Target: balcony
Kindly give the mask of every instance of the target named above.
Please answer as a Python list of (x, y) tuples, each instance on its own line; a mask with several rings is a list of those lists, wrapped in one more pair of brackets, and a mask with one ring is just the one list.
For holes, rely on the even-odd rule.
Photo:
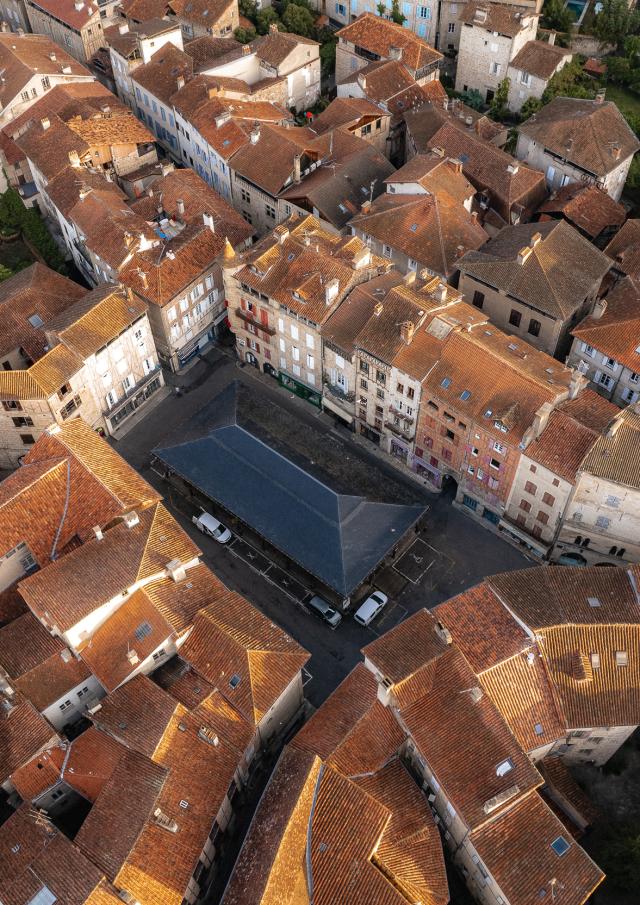
[(250, 312), (248, 312), (241, 308), (235, 308), (235, 315), (247, 324), (251, 324), (255, 328), (262, 331), (269, 336), (273, 336), (276, 332), (275, 328), (256, 320)]
[(392, 404), (389, 405), (389, 410), (391, 414), (396, 415), (400, 417), (409, 424), (413, 425), (415, 420), (413, 417), (409, 416), (403, 411), (398, 408)]
[(139, 407), (163, 385), (160, 365), (156, 365), (153, 370), (132, 387), (127, 390), (125, 395), (121, 398), (111, 407), (103, 412), (103, 417), (109, 421), (113, 429)]
[(397, 425), (390, 421), (385, 421), (385, 428), (387, 429), (397, 436), (402, 438), (408, 442), (412, 442), (414, 438), (414, 432), (404, 429), (399, 425)]
[(332, 384), (325, 379), (324, 384), (324, 388), (335, 400), (344, 405), (351, 407), (355, 404), (355, 392), (345, 392), (337, 386)]

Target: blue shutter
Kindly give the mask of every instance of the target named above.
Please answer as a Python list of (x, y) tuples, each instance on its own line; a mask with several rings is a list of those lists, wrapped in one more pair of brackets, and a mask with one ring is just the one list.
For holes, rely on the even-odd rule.
[(426, 35), (426, 24), (422, 23), (418, 25), (418, 29), (417, 32), (419, 36), (424, 38)]
[(404, 2), (402, 8), (403, 14), (407, 19), (411, 16), (412, 12), (412, 4), (407, 2)]
[(431, 9), (430, 7), (426, 7), (425, 9), (424, 7), (425, 17), (428, 20), (432, 19), (431, 18)]

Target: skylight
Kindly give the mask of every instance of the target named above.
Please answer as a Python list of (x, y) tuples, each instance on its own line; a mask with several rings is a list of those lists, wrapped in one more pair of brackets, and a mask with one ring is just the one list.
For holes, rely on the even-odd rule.
[(47, 886), (43, 886), (28, 902), (28, 905), (53, 905), (57, 900), (56, 896)]
[(508, 758), (503, 761), (497, 765), (496, 770), (496, 775), (499, 777), (503, 777), (508, 773), (514, 768), (514, 764), (512, 758)]
[(471, 394), (471, 392), (467, 390), (465, 390), (461, 393), (460, 398), (462, 401), (466, 401), (470, 398)]
[(559, 836), (551, 843), (551, 847), (558, 856), (563, 856), (570, 848), (570, 844), (563, 836)]
[(445, 377), (441, 382), (441, 386), (445, 388), (449, 387), (451, 383), (451, 378), (447, 377)]
[(542, 724), (538, 723), (536, 723), (534, 727), (535, 734), (539, 736), (544, 734), (544, 730)]
[(152, 633), (152, 627), (149, 622), (145, 621), (138, 626), (135, 630), (135, 634), (136, 640), (140, 641)]
[(33, 314), (28, 318), (29, 322), (33, 327), (38, 328), (43, 327), (44, 323), (40, 316), (37, 314)]
[(599, 607), (602, 605), (601, 604), (600, 600), (596, 597), (588, 597), (587, 599), (590, 607)]
[(412, 224), (410, 228), (410, 230), (414, 232), (417, 231), (418, 225), (416, 224)]
[(239, 685), (241, 681), (241, 677), (237, 674), (233, 674), (229, 681), (229, 686), (233, 689), (234, 689)]

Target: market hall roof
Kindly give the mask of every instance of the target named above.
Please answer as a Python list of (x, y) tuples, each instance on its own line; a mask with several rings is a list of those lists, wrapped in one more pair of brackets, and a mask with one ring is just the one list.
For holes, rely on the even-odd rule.
[(165, 468), (179, 475), (202, 493), (248, 524), (271, 544), (329, 587), (347, 597), (374, 569), (424, 513), (424, 506), (382, 502), (368, 495), (336, 488), (342, 460), (341, 452), (325, 450), (323, 456), (306, 459), (253, 419), (255, 408), (239, 383), (235, 382), (193, 418), (176, 442), (154, 450), (154, 454)]

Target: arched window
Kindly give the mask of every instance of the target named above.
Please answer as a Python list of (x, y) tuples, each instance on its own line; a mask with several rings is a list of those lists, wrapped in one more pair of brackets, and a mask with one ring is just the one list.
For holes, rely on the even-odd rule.
[(618, 551), (618, 550), (616, 546), (612, 546), (609, 551), (609, 555), (617, 555)]
[(582, 542), (582, 536), (576, 536), (574, 542), (576, 545), (580, 545)]
[(626, 548), (620, 548), (617, 553), (616, 555), (619, 557), (623, 557), (626, 551)]
[(590, 538), (584, 538), (582, 541), (581, 546), (584, 548), (588, 547), (590, 543)]

